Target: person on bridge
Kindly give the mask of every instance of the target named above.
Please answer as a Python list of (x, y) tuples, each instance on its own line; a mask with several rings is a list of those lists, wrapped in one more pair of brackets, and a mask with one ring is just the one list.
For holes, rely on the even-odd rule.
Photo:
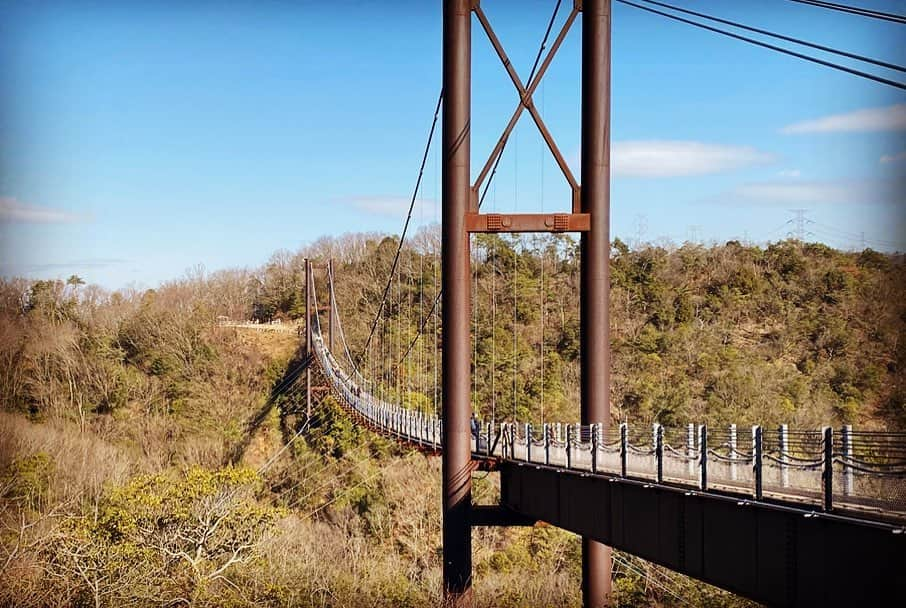
[(470, 427), (472, 436), (477, 440), (479, 433), (479, 422), (476, 415), (474, 411), (473, 411), (470, 422)]

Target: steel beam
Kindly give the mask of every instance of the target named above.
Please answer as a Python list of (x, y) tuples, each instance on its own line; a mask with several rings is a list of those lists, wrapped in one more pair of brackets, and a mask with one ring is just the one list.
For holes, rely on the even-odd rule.
[(901, 527), (799, 508), (607, 475), (596, 475), (525, 463), (501, 462), (501, 505), (529, 519), (536, 519), (597, 541), (769, 606), (815, 608), (889, 605), (906, 595), (906, 531)]
[(581, 232), (588, 231), (590, 227), (590, 215), (583, 213), (521, 214), (503, 214), (493, 213), (489, 214), (469, 213), (466, 217), (467, 230), (471, 233), (479, 233), (502, 232), (508, 233), (541, 232), (545, 233), (558, 232)]
[(471, 57), (471, 0), (443, 0), (443, 79), (444, 99), (442, 131), (442, 309), (443, 320), (442, 385), (443, 394), (442, 411), (443, 428), (442, 445), (443, 523), (443, 578), (445, 606), (467, 608), (473, 605), (471, 550), (471, 476), (472, 470), (470, 440), (470, 269), (469, 236), (464, 219), (471, 206), (470, 163)]
[(471, 525), (476, 527), (485, 526), (534, 526), (537, 522), (536, 518), (527, 517), (503, 506), (497, 505), (472, 505)]
[[(610, 424), (609, 252), (610, 144), (611, 0), (583, 0), (582, 19), (581, 164), (581, 211), (591, 215), (590, 230), (582, 233), (580, 242), (581, 424), (602, 423), (605, 428)], [(583, 605), (587, 608), (600, 608), (607, 605), (611, 590), (611, 551), (608, 547), (584, 535), (582, 545)]]

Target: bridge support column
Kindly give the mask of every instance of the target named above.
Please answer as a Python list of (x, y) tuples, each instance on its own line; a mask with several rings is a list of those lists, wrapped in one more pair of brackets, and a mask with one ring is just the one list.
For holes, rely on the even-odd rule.
[[(606, 429), (610, 422), (610, 364), (609, 297), (610, 287), (609, 256), (610, 148), (611, 0), (584, 0), (582, 12), (581, 175), (581, 212), (590, 214), (590, 231), (582, 233), (580, 242), (581, 414), (581, 424), (602, 423)], [(600, 608), (606, 605), (611, 593), (611, 548), (584, 536), (582, 542), (583, 607)]]
[(471, 475), (472, 469), (470, 445), (470, 268), (469, 237), (465, 220), (471, 204), (470, 164), (471, 15), (472, 5), (470, 0), (443, 0), (443, 81), (444, 99), (442, 131), (442, 302), (443, 327), (442, 380), (443, 399), (442, 408), (443, 559), (444, 605), (453, 608), (469, 608), (473, 605), (471, 547)]

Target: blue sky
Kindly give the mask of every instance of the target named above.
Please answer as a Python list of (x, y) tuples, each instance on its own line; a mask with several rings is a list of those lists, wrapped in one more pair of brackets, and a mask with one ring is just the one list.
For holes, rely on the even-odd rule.
[[(209, 270), (261, 264), (278, 248), (294, 249), (321, 236), (352, 231), (400, 231), (440, 84), (441, 44), (440, 2), (201, 2), (190, 7), (170, 2), (0, 2), (0, 274), (39, 277), (79, 275), (108, 287), (152, 286), (200, 263)], [(616, 4), (613, 19), (613, 141), (612, 234), (627, 240), (747, 238), (756, 242), (781, 238), (793, 229), (790, 209), (807, 209), (809, 238), (848, 248), (905, 249), (906, 93)], [(906, 65), (906, 27), (779, 0), (675, 0), (682, 6)], [(526, 114), (511, 140), (487, 204), (500, 211), (568, 209), (568, 189)], [(479, 26), (473, 20), (473, 174), (479, 170), (515, 106), (516, 94)], [(566, 158), (577, 165), (580, 23), (576, 24), (536, 94), (535, 100)], [(487, 0), (482, 4), (521, 77), (526, 78), (554, 0)], [(437, 149), (430, 155), (415, 224), (435, 221), (439, 174)], [(902, 12), (902, 3), (860, 0), (860, 6)], [(875, 70), (889, 78), (905, 80), (903, 73)]]

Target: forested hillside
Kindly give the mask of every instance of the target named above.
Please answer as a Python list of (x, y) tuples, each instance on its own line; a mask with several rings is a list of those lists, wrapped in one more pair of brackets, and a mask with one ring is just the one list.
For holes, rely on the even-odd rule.
[[(873, 427), (902, 427), (906, 422), (904, 384), (906, 309), (906, 265), (902, 256), (887, 256), (871, 250), (855, 253), (837, 251), (823, 245), (783, 241), (764, 248), (732, 242), (717, 246), (647, 247), (632, 250), (618, 240), (613, 245), (611, 310), (614, 420), (672, 425), (696, 422), (776, 425), (783, 422), (802, 427), (849, 423)], [(515, 407), (519, 419), (574, 420), (578, 410), (578, 244), (566, 236), (516, 241), (494, 235), (480, 235), (473, 250), (473, 322), (476, 407), (500, 420), (512, 416), (514, 403), (513, 374), (516, 365)], [(437, 286), (437, 235), (427, 232), (417, 235), (413, 249), (404, 249), (399, 265), (402, 274), (395, 280), (369, 353), (384, 364), (373, 367), (396, 390), (396, 365), (401, 351), (405, 353), (434, 302)], [(335, 258), (336, 292), (344, 330), (352, 352), (361, 353), (391, 266), (397, 240), (356, 235), (318, 244), (311, 256)], [(297, 317), (302, 309), (303, 255), (275, 255), (259, 282), (264, 287), (252, 295), (252, 310), (264, 321), (276, 316)], [(434, 394), (434, 347), (440, 328), (429, 317), (424, 334), (401, 367), (400, 390)], [(319, 287), (320, 305), (326, 305), (326, 288)]]
[[(249, 332), (221, 326), (221, 319), (293, 320), (304, 316), (304, 259), (333, 260), (341, 325), (353, 357), (363, 350), (398, 245), (395, 237), (361, 234), (322, 240), (295, 253), (278, 251), (263, 268), (205, 273), (200, 268), (155, 289), (107, 292), (71, 276), (68, 281), (5, 280), (0, 287), (0, 606), (433, 606), (439, 603), (440, 571), (439, 461), (400, 448), (353, 426), (330, 398), (316, 399), (314, 418), (305, 422), (302, 391), (286, 380), (299, 361), (299, 338), (291, 333)], [(617, 240), (612, 253), (613, 419), (636, 423), (789, 424), (802, 427), (850, 423), (866, 428), (906, 429), (906, 333), (906, 259), (869, 250), (853, 254), (789, 240), (761, 247), (736, 244), (629, 248)], [(485, 416), (573, 421), (578, 415), (578, 275), (576, 243), (564, 236), (517, 241), (488, 234), (474, 247), (475, 404)], [(437, 234), (428, 229), (406, 247), (362, 370), (383, 379), (383, 390), (417, 408), (436, 407), (435, 360), (439, 321), (429, 316), (438, 288)], [(475, 530), (476, 592), (482, 606), (579, 605), (579, 543), (572, 535), (550, 528)], [(621, 554), (616, 587), (620, 606), (680, 605), (675, 593), (700, 606), (746, 605), (731, 596)], [(476, 479), (475, 498), (490, 503), (496, 490), (492, 477)], [(316, 270), (316, 294), (321, 307), (327, 306), (325, 274)], [(423, 324), (424, 334), (401, 365), (396, 364)]]

